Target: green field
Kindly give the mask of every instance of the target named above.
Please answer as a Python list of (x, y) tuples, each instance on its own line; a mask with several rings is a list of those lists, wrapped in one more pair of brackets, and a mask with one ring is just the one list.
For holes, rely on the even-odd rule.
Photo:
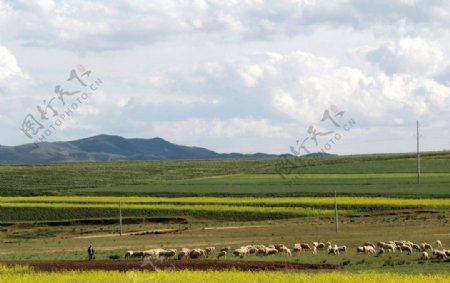
[[(246, 197), (106, 197), (92, 196), (88, 197), (78, 196), (68, 196), (64, 197), (1, 197), (0, 202), (0, 223), (61, 221), (100, 218), (104, 219), (117, 217), (120, 202), (123, 217), (181, 217), (186, 216), (209, 219), (237, 220), (241, 221), (271, 219), (288, 218), (307, 216), (325, 217), (334, 215), (334, 199), (330, 197), (282, 197), (276, 198)], [(413, 209), (450, 209), (450, 199), (425, 198), (417, 199), (370, 197), (338, 197), (339, 209), (339, 215), (357, 215), (363, 212), (372, 212), (388, 210)]]
[[(348, 245), (349, 253), (333, 257), (322, 252), (317, 255), (302, 253), (291, 257), (248, 257), (253, 260), (292, 261), (307, 263), (326, 263), (343, 265), (348, 272), (372, 271), (376, 272), (448, 274), (450, 260), (441, 261), (433, 259), (428, 262), (420, 260), (421, 253), (388, 255), (379, 257), (356, 254), (355, 248), (366, 241), (408, 240), (419, 243), (441, 240), (446, 248), (450, 248), (450, 153), (443, 152), (423, 154), (421, 184), (417, 185), (416, 162), (413, 154), (396, 154), (278, 159), (237, 159), (221, 160), (92, 162), (34, 165), (0, 166), (0, 260), (41, 260), (84, 259), (86, 246), (92, 243), (96, 247), (98, 259), (107, 259), (111, 256), (122, 256), (129, 249), (145, 249), (159, 247), (171, 248), (217, 246), (229, 246), (236, 248), (242, 245), (284, 243), (290, 247), (297, 242), (330, 241)], [(334, 206), (334, 194), (336, 190), (339, 215), (339, 233), (335, 233)], [(124, 232), (131, 235), (118, 236), (119, 201), (124, 219)], [(167, 229), (175, 231), (168, 233), (158, 232)]]
[(425, 153), (422, 162), (422, 183), (419, 187), (416, 183), (416, 161), (413, 154), (398, 154), (296, 158), (245, 159), (182, 161), (151, 161), (75, 163), (36, 165), (0, 166), (0, 196), (61, 195), (74, 195), (167, 196), (171, 197), (180, 196), (331, 196), (336, 190), (339, 195), (358, 196), (425, 197), (450, 197), (450, 153)]
[[(340, 233), (335, 233), (335, 224), (332, 218), (309, 216), (297, 218), (247, 221), (234, 221), (214, 219), (201, 219), (188, 217), (186, 223), (157, 223), (142, 221), (124, 224), (124, 233), (143, 231), (155, 231), (163, 229), (176, 229), (181, 232), (159, 234), (155, 233), (138, 235), (118, 236), (118, 222), (111, 224), (94, 223), (88, 224), (74, 222), (69, 225), (53, 225), (49, 223), (35, 225), (26, 223), (3, 226), (0, 238), (0, 260), (53, 260), (86, 259), (86, 246), (92, 244), (97, 250), (96, 259), (106, 259), (117, 254), (121, 259), (128, 249), (141, 250), (159, 247), (180, 249), (184, 247), (191, 248), (213, 246), (217, 248), (228, 246), (235, 248), (250, 244), (267, 244), (283, 243), (292, 248), (293, 244), (297, 242), (330, 241), (349, 247), (348, 253), (337, 256), (328, 255), (324, 250), (315, 255), (306, 250), (291, 257), (281, 256), (268, 257), (250, 256), (240, 260), (291, 261), (303, 263), (323, 263), (345, 265), (345, 271), (350, 272), (370, 271), (375, 272), (418, 273), (448, 273), (449, 261), (431, 260), (427, 262), (420, 260), (421, 252), (415, 252), (410, 255), (403, 253), (388, 254), (379, 257), (356, 254), (356, 247), (367, 241), (409, 240), (417, 243), (426, 242), (432, 243), (439, 238), (446, 248), (450, 247), (450, 240), (448, 219), (450, 215), (448, 210), (439, 210), (439, 213), (415, 212), (404, 214), (375, 214), (368, 217), (352, 217), (341, 215), (339, 223)], [(237, 259), (231, 256), (227, 259)]]

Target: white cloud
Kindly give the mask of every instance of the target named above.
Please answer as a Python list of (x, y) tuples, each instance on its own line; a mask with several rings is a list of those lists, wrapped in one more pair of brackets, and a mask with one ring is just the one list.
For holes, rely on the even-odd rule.
[(260, 66), (256, 65), (246, 65), (248, 66), (244, 66), (240, 67), (238, 71), (240, 76), (241, 76), (247, 86), (252, 86), (256, 84), (258, 80), (262, 75), (263, 74), (263, 70)]
[(25, 83), (29, 77), (24, 73), (18, 65), (15, 57), (10, 50), (5, 47), (0, 45), (0, 93), (3, 93), (5, 91), (17, 90), (21, 84)]
[[(431, 79), (416, 77), (404, 74), (388, 76), (381, 72), (365, 73), (359, 69), (341, 65), (330, 59), (303, 52), (297, 52), (288, 54), (277, 54), (277, 60), (273, 60), (273, 53), (265, 58), (259, 57), (258, 61), (251, 61), (244, 65), (237, 63), (239, 67), (237, 73), (242, 74), (242, 70), (253, 70), (256, 78), (249, 76), (253, 72), (246, 72), (243, 77), (244, 83), (266, 93), (265, 97), (270, 99), (274, 108), (282, 114), (287, 115), (293, 119), (309, 123), (316, 121), (322, 109), (332, 104), (343, 105), (354, 113), (369, 120), (373, 123), (388, 123), (393, 117), (406, 119), (423, 115), (433, 115), (434, 111), (450, 105), (450, 88)], [(261, 72), (262, 69), (270, 69), (274, 72)]]
[(185, 137), (203, 137), (224, 138), (224, 139), (245, 137), (260, 138), (284, 135), (284, 131), (280, 125), (273, 125), (268, 121), (264, 119), (258, 119), (250, 117), (243, 117), (224, 120), (215, 119), (211, 120), (207, 120), (198, 118), (192, 118), (180, 121), (155, 123), (153, 126), (153, 131), (159, 133), (163, 136), (179, 140)]
[(257, 119), (265, 119), (282, 128), (291, 128), (285, 125), (294, 123), (301, 129), (319, 121), (324, 110), (334, 104), (354, 117), (359, 118), (359, 126), (401, 124), (420, 118), (437, 119), (440, 112), (445, 110), (450, 103), (450, 88), (430, 78), (423, 78), (405, 74), (388, 75), (379, 71), (367, 72), (357, 68), (344, 65), (332, 59), (298, 51), (284, 54), (276, 53), (257, 54), (222, 63), (208, 63), (185, 69), (174, 69), (170, 72), (153, 75), (149, 81), (158, 87), (145, 97), (135, 98), (140, 103), (128, 105), (132, 108), (141, 105), (154, 105), (177, 117), (170, 121), (173, 132), (182, 131), (183, 127), (192, 128), (183, 122), (177, 127), (177, 121), (188, 121), (200, 130), (192, 131), (190, 135), (205, 135), (205, 133), (222, 133), (225, 137), (229, 135), (222, 124), (214, 125), (218, 131), (210, 130), (201, 120), (189, 120), (191, 116), (200, 113), (209, 120), (230, 120), (230, 116), (241, 120), (250, 114)]
[(164, 41), (174, 36), (198, 34), (208, 41), (223, 42), (232, 41), (275, 40), (281, 37), (310, 33), (317, 26), (346, 27), (362, 30), (371, 29), (382, 33), (388, 30), (396, 35), (415, 35), (430, 32), (423, 26), (434, 26), (435, 30), (430, 31), (446, 30), (450, 26), (449, 13), (450, 4), (445, 1), (407, 1), (399, 2), (387, 0), (379, 1), (366, 0), (340, 1), (261, 1), (169, 1), (165, 0), (155, 1), (110, 1), (106, 3), (99, 1), (82, 2), (73, 0), (61, 1), (41, 0), (39, 1), (10, 1), (0, 5), (0, 14), (8, 13), (8, 18), (3, 20), (6, 28), (4, 34), (6, 38), (19, 40), (26, 44), (50, 47), (56, 47), (81, 52), (125, 49)]
[[(161, 136), (181, 143), (199, 141), (205, 146), (212, 144), (226, 151), (238, 150), (244, 141), (248, 148), (259, 143), (262, 151), (287, 151), (289, 144), (311, 124), (317, 124), (325, 108), (335, 104), (358, 122), (357, 134), (380, 135), (399, 129), (407, 133), (411, 121), (418, 119), (429, 125), (449, 126), (450, 67), (446, 64), (450, 50), (450, 2), (415, 0), (396, 1), (348, 0), (330, 2), (325, 0), (241, 1), (200, 0), (194, 1), (140, 0), (92, 1), (88, 3), (72, 0), (0, 1), (0, 22), (2, 41), (0, 51), (0, 88), (6, 104), (1, 106), (2, 122), (6, 116), (12, 122), (2, 127), (2, 139), (14, 144), (19, 140), (17, 128), (26, 113), (36, 111), (36, 104), (51, 98), (53, 86), (63, 80), (69, 67), (83, 62), (105, 81), (104, 87), (82, 107), (69, 127), (61, 132), (60, 138), (99, 133), (110, 133), (138, 137)], [(26, 87), (27, 73), (38, 87)]]
[(416, 38), (406, 37), (394, 42), (390, 42), (368, 53), (367, 58), (380, 67), (386, 74), (404, 73), (422, 77), (430, 76), (443, 69), (445, 62), (445, 57), (440, 45), (437, 41), (428, 41), (422, 38)]
[(12, 11), (12, 10), (11, 6), (6, 3), (2, 1), (0, 1), (0, 26), (9, 20), (9, 16), (11, 15)]

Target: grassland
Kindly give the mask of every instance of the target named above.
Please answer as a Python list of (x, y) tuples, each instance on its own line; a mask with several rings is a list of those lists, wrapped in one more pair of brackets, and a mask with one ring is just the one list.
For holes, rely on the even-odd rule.
[[(241, 260), (293, 261), (303, 263), (324, 263), (345, 265), (345, 270), (353, 272), (366, 271), (406, 273), (442, 273), (448, 271), (450, 262), (420, 261), (421, 254), (416, 252), (411, 255), (397, 253), (379, 257), (356, 254), (355, 247), (367, 241), (410, 240), (414, 242), (433, 242), (439, 238), (448, 249), (450, 243), (449, 224), (450, 210), (443, 208), (414, 210), (409, 209), (390, 210), (385, 214), (377, 212), (356, 217), (340, 215), (339, 222), (340, 231), (336, 234), (334, 219), (330, 217), (306, 216), (286, 219), (254, 220), (243, 221), (239, 218), (232, 220), (210, 219), (199, 217), (186, 217), (186, 223), (161, 223), (149, 222), (145, 219), (124, 224), (124, 232), (157, 231), (163, 229), (173, 229), (179, 232), (161, 234), (155, 233), (125, 236), (119, 237), (117, 219), (113, 224), (101, 223), (85, 224), (81, 222), (69, 222), (65, 225), (54, 225), (50, 222), (38, 224), (20, 223), (2, 226), (0, 236), (0, 260), (78, 260), (86, 258), (86, 247), (91, 243), (97, 250), (97, 259), (107, 259), (111, 256), (123, 256), (128, 249), (141, 250), (158, 247), (179, 249), (183, 247), (190, 248), (212, 246), (220, 247), (229, 246), (236, 248), (242, 245), (283, 243), (291, 247), (297, 242), (329, 241), (347, 245), (350, 252), (339, 256), (331, 256), (323, 252), (313, 256), (310, 252), (303, 252), (292, 257), (279, 256), (265, 258), (253, 256)], [(54, 214), (64, 213), (64, 209), (45, 216), (49, 219)]]
[[(446, 248), (450, 247), (449, 223), (450, 209), (450, 153), (430, 153), (423, 156), (422, 184), (416, 185), (415, 162), (412, 154), (396, 154), (315, 158), (170, 161), (107, 162), (34, 165), (0, 166), (0, 260), (38, 260), (85, 259), (85, 248), (91, 243), (96, 247), (98, 259), (107, 259), (111, 256), (122, 256), (127, 249), (145, 249), (159, 247), (171, 248), (217, 246), (230, 246), (234, 248), (247, 244), (263, 244), (284, 243), (290, 246), (297, 242), (330, 241), (349, 246), (350, 252), (341, 256), (331, 256), (323, 253), (313, 256), (309, 253), (302, 253), (293, 257), (249, 258), (255, 260), (275, 260), (308, 263), (327, 263), (345, 265), (346, 270), (354, 273), (367, 271), (397, 273), (431, 273), (440, 275), (424, 278), (430, 281), (448, 277), (448, 262), (420, 261), (420, 253), (391, 255), (383, 257), (356, 255), (355, 247), (366, 241), (409, 240), (416, 242), (432, 242), (439, 238)], [(119, 237), (117, 222), (119, 200), (125, 220), (125, 232), (156, 231), (162, 229), (173, 229), (178, 232), (163, 234), (153, 233)], [(338, 193), (339, 221), (340, 233), (335, 232), (333, 194)], [(155, 223), (150, 220), (159, 217), (182, 217), (186, 222)], [(302, 277), (295, 277), (294, 282), (303, 281)], [(99, 220), (89, 224), (84, 220)], [(395, 282), (401, 282), (401, 277), (395, 277)], [(204, 274), (197, 278), (209, 278)]]
[(0, 166), (0, 196), (33, 195), (80, 195), (177, 196), (329, 196), (336, 190), (341, 195), (419, 197), (450, 197), (449, 187), (450, 183), (450, 155), (446, 152), (424, 154), (422, 162), (422, 186), (416, 186), (416, 162), (412, 154), (396, 154), (309, 158), (286, 158), (172, 161), (94, 162), (34, 165)]

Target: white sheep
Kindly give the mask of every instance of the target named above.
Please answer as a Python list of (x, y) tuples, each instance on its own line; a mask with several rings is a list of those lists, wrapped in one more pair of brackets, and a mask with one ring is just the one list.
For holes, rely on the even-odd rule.
[(222, 257), (226, 258), (227, 252), (225, 251), (220, 251), (217, 256), (217, 258), (221, 258)]
[(442, 247), (442, 244), (440, 240), (436, 240), (436, 243), (438, 247)]
[(337, 255), (339, 254), (338, 246), (335, 244), (333, 247), (330, 242), (327, 249), (328, 253), (328, 254), (332, 254)]
[(284, 244), (277, 244), (274, 246), (276, 250), (277, 249), (279, 252), (281, 248), (286, 247)]
[(364, 252), (367, 254), (376, 254), (376, 251), (374, 247), (372, 246), (364, 246)]
[(408, 251), (408, 255), (412, 253), (412, 248), (410, 246), (406, 245), (401, 245), (398, 247), (401, 253), (403, 251)]
[(266, 256), (271, 255), (273, 255), (278, 254), (278, 250), (273, 248), (266, 248), (265, 253)]
[(215, 247), (206, 247), (205, 249), (206, 253), (206, 257), (208, 257), (211, 253), (215, 252)]
[(207, 253), (202, 249), (197, 249), (199, 248), (195, 249), (194, 249), (190, 251), (189, 256), (191, 259), (195, 259), (199, 258)]
[(417, 244), (413, 244), (412, 247), (413, 250), (417, 251), (421, 251), (422, 250), (420, 246)]
[(283, 253), (287, 255), (288, 256), (292, 256), (291, 250), (288, 248), (284, 246), (282, 247), (278, 250), (280, 254)]
[(429, 257), (428, 253), (424, 251), (423, 253), (422, 251), (422, 254), (421, 259), (425, 259), (428, 260), (429, 258)]
[(220, 251), (226, 251), (228, 253), (229, 252), (231, 248), (229, 247), (223, 247), (225, 248), (221, 248)]
[(438, 250), (434, 250), (433, 253), (434, 256), (435, 254), (436, 258), (443, 259), (447, 258), (446, 253), (443, 251)]
[(338, 247), (338, 251), (339, 253), (342, 252), (346, 253), (347, 252), (347, 248), (344, 244), (344, 246), (340, 246)]
[(160, 252), (159, 256), (163, 256), (166, 259), (173, 257), (176, 255), (177, 251), (176, 249), (171, 249), (167, 250)]
[(144, 256), (144, 253), (141, 251), (135, 251), (129, 250), (131, 251), (127, 251), (125, 255), (125, 258), (140, 258)]
[(248, 254), (248, 249), (246, 247), (242, 247), (238, 249), (235, 249), (233, 252), (234, 257), (235, 256), (240, 256), (238, 257), (242, 258), (246, 255)]
[(393, 252), (394, 254), (397, 248), (395, 245), (396, 244), (388, 244), (384, 243), (386, 244), (381, 245), (381, 249), (382, 247), (385, 251), (389, 252)]
[(248, 254), (256, 254), (257, 250), (258, 249), (254, 246), (247, 246)]
[(256, 255), (266, 255), (266, 249), (267, 249), (269, 248), (262, 246), (264, 247), (257, 247)]
[(178, 257), (179, 260), (184, 259), (182, 258), (188, 257), (191, 251), (190, 249), (186, 248), (182, 248), (180, 252), (179, 252), (177, 257)]
[(301, 248), (307, 250), (305, 249), (311, 250), (311, 248), (309, 244), (307, 243), (300, 243)]
[(321, 242), (320, 243), (318, 242), (314, 242), (313, 245), (316, 249), (317, 250), (321, 250), (325, 248), (326, 247), (325, 243)]
[(146, 257), (154, 258), (158, 258), (167, 251), (164, 251), (166, 250), (159, 248), (155, 248), (157, 249), (152, 249), (144, 251), (143, 252), (143, 256)]
[(428, 250), (433, 251), (433, 248), (431, 244), (426, 243), (422, 243), (421, 246), (423, 251), (427, 251)]
[(132, 256), (134, 252), (134, 251), (131, 250), (126, 252), (124, 257), (125, 259), (131, 257), (132, 257)]

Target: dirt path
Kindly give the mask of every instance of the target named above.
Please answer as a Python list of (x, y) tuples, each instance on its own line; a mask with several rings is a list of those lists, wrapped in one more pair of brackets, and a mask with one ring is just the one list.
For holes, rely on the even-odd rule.
[[(222, 230), (235, 229), (239, 229), (256, 228), (269, 227), (272, 225), (249, 225), (245, 226), (232, 226), (214, 227), (209, 227), (201, 228), (204, 230)], [(273, 228), (273, 225), (272, 226)]]
[[(135, 236), (151, 234), (156, 234), (175, 233), (184, 231), (186, 229), (158, 229), (160, 230), (142, 231), (138, 232), (122, 233), (122, 236)], [(238, 229), (259, 228), (268, 227), (271, 225), (248, 225), (246, 226), (231, 226), (213, 227), (209, 227), (199, 228), (196, 230), (225, 230)], [(79, 236), (71, 237), (74, 239), (84, 239), (101, 238), (116, 237), (120, 236), (119, 234), (115, 233), (114, 234), (110, 233), (108, 234), (105, 233), (101, 234), (94, 234)]]
[(140, 260), (103, 260), (85, 261), (76, 260), (48, 261), (0, 261), (0, 264), (10, 265), (28, 265), (40, 270), (45, 271), (78, 270), (121, 270), (119, 271), (136, 270), (182, 269), (203, 270), (211, 269), (216, 270), (225, 270), (233, 268), (239, 270), (249, 270), (253, 271), (264, 270), (319, 270), (326, 269), (326, 270), (343, 268), (341, 266), (328, 264), (306, 264), (291, 262), (279, 262), (236, 260), (209, 260), (201, 259), (199, 260), (174, 260), (156, 261), (148, 262)]
[(157, 229), (159, 230), (142, 231), (136, 232), (122, 233), (122, 235), (121, 235), (117, 233), (111, 234), (113, 233), (105, 234), (94, 234), (88, 235), (71, 237), (74, 239), (80, 239), (101, 238), (115, 237), (124, 236), (135, 236), (153, 234), (178, 233), (177, 232), (185, 231), (184, 230), (176, 229)]

